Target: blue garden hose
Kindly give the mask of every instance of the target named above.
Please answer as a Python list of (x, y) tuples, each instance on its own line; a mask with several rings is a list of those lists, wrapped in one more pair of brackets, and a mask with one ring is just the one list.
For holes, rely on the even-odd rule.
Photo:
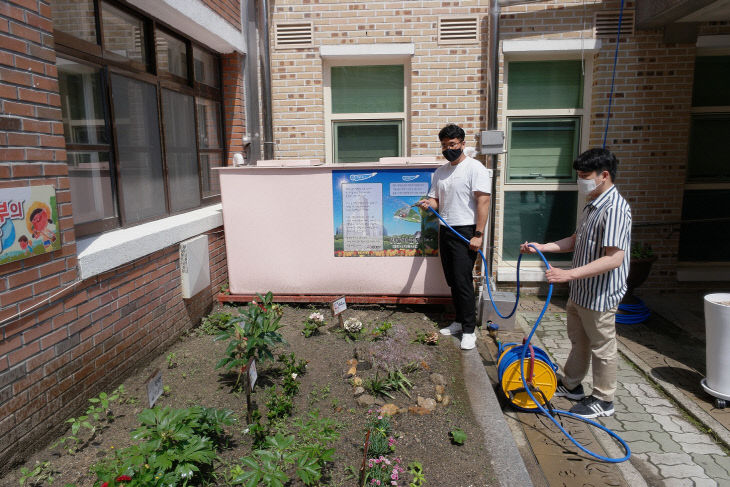
[(650, 317), (651, 311), (641, 299), (637, 298), (639, 302), (636, 304), (619, 304), (618, 309), (619, 313), (616, 314), (616, 322), (622, 324), (637, 324), (642, 323)]
[[(568, 411), (553, 409), (555, 413), (578, 419), (602, 430), (619, 442), (627, 454), (621, 458), (612, 458), (603, 456), (591, 451), (584, 447), (564, 429), (560, 423), (546, 410), (534, 396), (525, 378), (524, 363), (529, 344), (549, 305), (553, 290), (553, 284), (550, 283), (545, 303), (522, 348), (520, 363), (521, 377), (524, 389), (540, 411), (551, 420), (570, 441), (583, 452), (602, 461), (613, 463), (619, 463), (630, 459), (631, 452), (627, 443), (614, 432), (597, 422), (582, 417)], [(518, 257), (517, 268), (517, 289), (515, 305), (511, 313), (507, 316), (502, 316), (495, 306), (489, 281), (488, 264), (483, 252), (479, 248), (478, 252), (484, 264), (485, 281), (492, 305), (496, 313), (504, 319), (509, 318), (516, 310), (519, 300), (519, 271), (522, 258), (522, 254)], [(469, 245), (470, 241), (453, 229), (434, 208), (427, 208), (438, 217), (445, 226), (462, 240)], [(530, 245), (538, 254), (549, 270), (550, 266), (545, 257), (534, 245)]]

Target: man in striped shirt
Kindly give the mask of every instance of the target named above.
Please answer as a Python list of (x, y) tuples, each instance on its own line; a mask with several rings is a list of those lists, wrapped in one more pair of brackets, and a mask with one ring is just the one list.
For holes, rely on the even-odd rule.
[[(532, 243), (542, 252), (574, 252), (571, 269), (550, 268), (545, 272), (549, 283), (569, 282), (570, 292), (567, 307), (567, 330), (572, 346), (569, 356), (564, 366), (564, 376), (559, 382), (555, 395), (581, 401), (569, 410), (585, 418), (614, 415), (613, 400), (617, 382), (617, 352), (615, 318), (618, 305), (626, 291), (631, 233), (631, 209), (614, 185), (618, 163), (616, 157), (607, 149), (591, 149), (580, 155), (572, 164), (578, 175), (579, 198), (586, 202), (574, 234), (559, 241), (542, 244)], [(593, 390), (591, 395), (586, 397), (581, 383), (592, 363), (593, 370)], [(522, 253), (535, 253), (526, 241), (521, 247)]]

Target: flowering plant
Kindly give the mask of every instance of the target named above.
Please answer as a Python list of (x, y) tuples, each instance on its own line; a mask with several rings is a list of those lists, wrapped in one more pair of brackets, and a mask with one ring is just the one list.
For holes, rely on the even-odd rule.
[(376, 458), (372, 458), (368, 459), (365, 476), (365, 485), (370, 486), (396, 486), (400, 485), (399, 480), (401, 475), (405, 473), (405, 469), (401, 466), (401, 459), (397, 457), (391, 460), (382, 455)]
[(304, 322), (304, 327), (302, 333), (305, 337), (309, 337), (319, 332), (319, 328), (325, 324), (324, 315), (318, 312), (312, 312)]
[(355, 318), (356, 317), (352, 317), (345, 320), (344, 324), (344, 328), (347, 332), (352, 334), (359, 333), (362, 329), (362, 322)]

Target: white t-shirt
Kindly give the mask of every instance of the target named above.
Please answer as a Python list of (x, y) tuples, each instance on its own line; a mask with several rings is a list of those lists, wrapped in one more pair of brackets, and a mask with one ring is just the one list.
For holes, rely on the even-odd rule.
[(434, 171), (428, 197), (437, 198), (439, 205), (437, 210), (447, 223), (452, 226), (474, 225), (476, 221), (476, 199), (474, 193), (476, 191), (491, 194), (492, 171), (488, 169), (481, 163), (473, 158), (468, 157), (455, 166), (448, 162)]

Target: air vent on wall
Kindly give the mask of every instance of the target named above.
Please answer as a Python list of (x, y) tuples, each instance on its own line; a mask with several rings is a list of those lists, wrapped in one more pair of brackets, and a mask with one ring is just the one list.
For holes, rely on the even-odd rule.
[(304, 47), (312, 47), (312, 22), (304, 22), (302, 23), (280, 23), (276, 24), (276, 48), (280, 49)]
[(471, 17), (443, 17), (439, 18), (438, 33), (438, 44), (470, 44), (478, 42), (478, 17), (473, 16)]
[[(620, 13), (619, 11), (602, 11), (595, 14), (595, 36), (601, 38), (615, 38), (618, 32)], [(634, 34), (634, 9), (628, 9), (623, 11), (623, 15), (621, 19), (621, 37), (630, 36)]]

